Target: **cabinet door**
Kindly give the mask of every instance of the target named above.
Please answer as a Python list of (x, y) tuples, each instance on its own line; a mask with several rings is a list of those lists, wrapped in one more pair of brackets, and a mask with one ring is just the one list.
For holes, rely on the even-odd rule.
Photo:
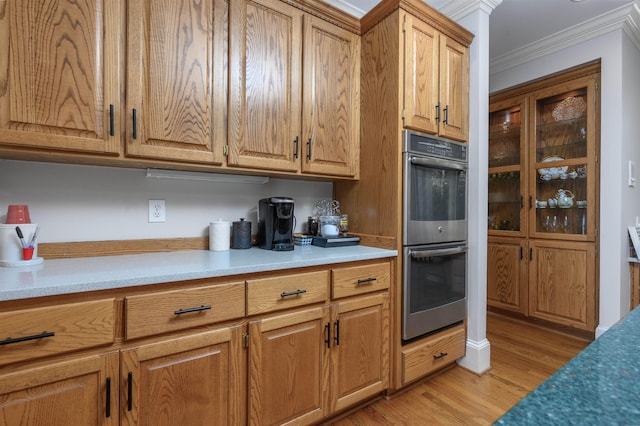
[(532, 252), (530, 280), (529, 309), (530, 316), (546, 320), (591, 332), (595, 331), (597, 302), (596, 285), (596, 266), (597, 262), (594, 243), (582, 243), (572, 242), (531, 240), (530, 245)]
[(161, 342), (146, 344), (122, 352), (120, 374), (122, 423), (127, 424), (152, 425), (210, 425), (245, 424), (245, 409), (242, 396), (243, 366), (243, 350), (241, 346), (241, 327), (237, 326), (180, 337), (170, 338)]
[(226, 2), (222, 0), (195, 2), (187, 0), (133, 0), (128, 2), (127, 123), (127, 155), (213, 164), (222, 164), (225, 135), (225, 83), (224, 58), (226, 54), (224, 32), (226, 13)]
[(90, 356), (59, 362), (51, 362), (45, 366), (30, 368), (0, 375), (0, 425), (45, 425), (50, 426), (89, 425), (118, 425), (118, 400), (117, 396), (118, 358), (117, 351), (107, 354)]
[(526, 215), (528, 210), (529, 200), (527, 193), (527, 175), (525, 171), (527, 166), (526, 129), (527, 124), (526, 103), (511, 100), (491, 104), (489, 118), (489, 154), (488, 199), (488, 231), (490, 235), (515, 236), (525, 237), (527, 233), (527, 222)]
[(249, 326), (250, 343), (249, 348), (249, 425), (269, 425), (287, 423), (311, 424), (318, 421), (326, 415), (324, 384), (328, 379), (328, 346), (331, 342), (328, 308), (313, 308), (251, 322)]
[(320, 19), (305, 14), (304, 47), (303, 129), (300, 151), (302, 156), (302, 171), (307, 172), (343, 176), (354, 176), (357, 172), (359, 149), (359, 106), (360, 40), (359, 36)]
[(597, 117), (599, 113), (596, 85), (598, 79), (592, 75), (547, 88), (531, 97), (530, 156), (530, 193), (538, 206), (544, 202), (545, 208), (536, 208), (536, 215), (531, 214), (529, 227), (531, 236), (537, 238), (559, 239), (579, 241), (596, 241), (596, 236), (599, 175), (599, 168), (596, 160), (599, 150)]
[(270, 170), (289, 171), (299, 171), (299, 158), (301, 101), (301, 69), (302, 11), (277, 0), (238, 0), (230, 2), (230, 55), (229, 118), (228, 122), (229, 142), (228, 165)]
[(468, 48), (450, 38), (440, 35), (440, 51), (439, 98), (442, 109), (440, 121), (439, 134), (444, 137), (455, 140), (468, 141), (468, 117), (469, 77), (469, 54)]
[(404, 39), (404, 103), (402, 116), (404, 127), (433, 134), (437, 134), (442, 111), (442, 107), (438, 100), (439, 62), (439, 39), (440, 35), (434, 28), (415, 18), (405, 13), (403, 25)]
[(110, 113), (112, 104), (114, 115), (121, 105), (121, 73), (123, 69), (120, 46), (123, 30), (121, 11), (124, 3), (120, 0), (64, 0), (52, 2), (8, 0), (1, 3), (0, 20), (0, 144), (48, 149), (102, 153), (118, 153), (120, 149), (120, 121), (114, 116), (111, 127)]
[(527, 274), (528, 253), (524, 239), (490, 238), (488, 242), (487, 263), (487, 301), (489, 306), (527, 314), (528, 289)]
[(338, 411), (380, 393), (389, 386), (389, 311), (388, 292), (372, 296), (343, 301), (334, 306), (334, 312), (331, 357), (332, 368), (331, 405), (332, 411)]

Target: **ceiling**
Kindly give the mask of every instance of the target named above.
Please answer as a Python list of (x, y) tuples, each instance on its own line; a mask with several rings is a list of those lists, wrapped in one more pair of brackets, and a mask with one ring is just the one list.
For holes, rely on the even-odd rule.
[[(520, 48), (571, 27), (597, 17), (619, 7), (633, 3), (633, 0), (583, 0), (579, 2), (568, 0), (502, 0), (502, 3), (490, 14), (490, 60), (510, 53)], [(378, 0), (324, 0), (327, 2), (357, 17), (361, 17), (378, 3)], [(455, 2), (460, 3), (461, 0), (425, 0), (425, 2), (436, 9), (440, 9), (449, 3)]]

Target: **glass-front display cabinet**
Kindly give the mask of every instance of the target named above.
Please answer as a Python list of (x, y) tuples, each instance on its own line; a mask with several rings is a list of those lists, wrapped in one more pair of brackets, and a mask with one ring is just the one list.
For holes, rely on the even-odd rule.
[(588, 241), (594, 240), (595, 218), (595, 183), (598, 179), (595, 161), (596, 146), (595, 99), (592, 92), (596, 89), (594, 80), (586, 81), (577, 81), (575, 87), (563, 87), (564, 91), (558, 95), (558, 88), (550, 88), (547, 92), (555, 94), (547, 96), (545, 92), (531, 98), (532, 123), (530, 127), (530, 156), (534, 165), (530, 169), (530, 199), (531, 211), (536, 213), (530, 216), (530, 235), (534, 237)]
[(524, 192), (526, 181), (526, 174), (523, 167), (526, 162), (527, 152), (524, 148), (526, 115), (523, 106), (519, 103), (503, 103), (491, 106), (489, 117), (489, 137), (488, 200), (488, 230), (490, 235), (523, 235), (526, 231), (525, 200)]

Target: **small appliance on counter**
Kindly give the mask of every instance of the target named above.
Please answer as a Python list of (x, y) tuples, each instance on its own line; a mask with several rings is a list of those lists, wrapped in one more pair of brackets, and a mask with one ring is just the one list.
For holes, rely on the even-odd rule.
[(258, 207), (258, 229), (257, 234), (258, 246), (263, 249), (278, 251), (289, 251), (294, 250), (293, 238), (294, 224), (295, 226), (294, 207), (295, 201), (290, 197), (271, 197), (259, 200)]

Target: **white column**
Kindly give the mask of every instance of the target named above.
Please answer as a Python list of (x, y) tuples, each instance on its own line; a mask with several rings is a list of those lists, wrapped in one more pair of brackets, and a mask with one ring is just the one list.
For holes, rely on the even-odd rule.
[(468, 185), (469, 198), (468, 225), (469, 233), (467, 311), (467, 333), (466, 354), (458, 363), (462, 366), (476, 373), (482, 373), (490, 369), (490, 344), (486, 337), (486, 293), (488, 176), (488, 113), (489, 91), (489, 15), (503, 0), (453, 0), (439, 10), (470, 31), (475, 35), (470, 51), (469, 145), (469, 162)]

